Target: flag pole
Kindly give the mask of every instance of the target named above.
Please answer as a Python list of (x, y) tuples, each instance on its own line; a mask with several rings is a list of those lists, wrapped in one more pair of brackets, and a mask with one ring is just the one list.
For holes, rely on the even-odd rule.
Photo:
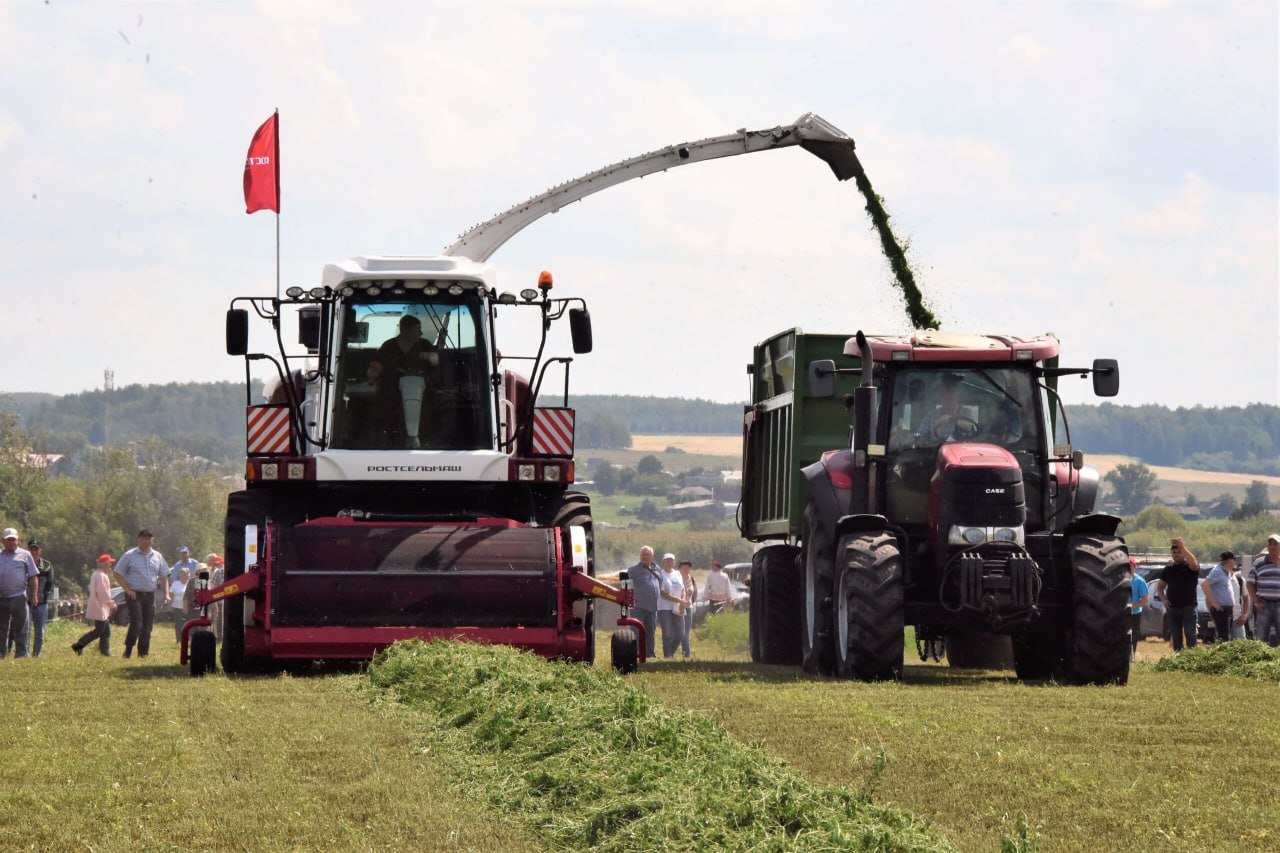
[(280, 205), (279, 157), (280, 145), (280, 130), (278, 116), (278, 107), (273, 113), (276, 119), (275, 128), (275, 151), (273, 157), (276, 182), (275, 181), (277, 214), (276, 225), (276, 299), (280, 300)]

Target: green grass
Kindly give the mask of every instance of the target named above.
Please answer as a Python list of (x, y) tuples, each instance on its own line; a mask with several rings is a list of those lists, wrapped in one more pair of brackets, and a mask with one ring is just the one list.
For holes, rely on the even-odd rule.
[(907, 665), (904, 683), (868, 684), (805, 677), (797, 669), (751, 665), (741, 656), (695, 649), (696, 660), (645, 666), (631, 683), (665, 703), (705, 714), (742, 740), (757, 743), (814, 781), (856, 788), (882, 765), (876, 800), (931, 819), (936, 829), (962, 849), (1019, 848), (1019, 835), (1041, 850), (1082, 849), (1129, 850), (1275, 849), (1280, 840), (1280, 805), (1268, 780), (1280, 779), (1280, 726), (1276, 725), (1277, 686), (1268, 683), (1185, 673), (1162, 673), (1144, 665), (1136, 667), (1126, 688), (1088, 688), (1019, 684), (1003, 673), (955, 672), (943, 666)]
[(696, 642), (701, 649), (701, 644), (709, 644), (722, 655), (745, 656), (749, 651), (749, 620), (747, 612), (729, 612), (718, 614), (710, 614), (704, 622), (694, 631), (691, 646)]
[[(394, 716), (372, 710), (356, 688), (365, 676), (191, 679), (179, 666), (171, 625), (157, 625), (147, 661), (100, 658), (91, 648), (79, 659), (68, 648), (85, 626), (60, 620), (50, 626), (42, 659), (0, 660), (0, 747), (4, 793), (0, 800), (0, 849), (84, 850), (189, 849), (530, 849), (524, 835), (474, 801), (446, 790), (440, 781), (442, 766)], [(121, 653), (123, 633), (113, 630), (113, 652)]]
[(838, 849), (946, 849), (924, 824), (900, 812), (871, 805), (867, 791), (814, 784), (759, 749), (736, 742), (721, 726), (703, 716), (667, 708), (603, 669), (547, 662), (511, 648), (461, 643), (412, 641), (394, 645), (370, 666), (371, 683), (389, 698), (421, 713), (429, 732), (425, 739), (447, 760), (464, 788), (555, 848), (612, 850), (689, 849), (833, 850)]
[(1159, 672), (1188, 672), (1230, 676), (1280, 682), (1280, 650), (1255, 640), (1238, 640), (1222, 644), (1204, 645), (1185, 649), (1155, 662), (1154, 669)]
[(696, 453), (662, 451), (658, 452), (623, 449), (582, 449), (576, 455), (576, 468), (584, 479), (587, 475), (587, 460), (597, 458), (604, 459), (618, 467), (634, 468), (640, 460), (651, 454), (660, 460), (665, 471), (677, 475), (696, 467), (714, 471), (727, 470), (735, 470), (741, 468), (742, 460), (740, 455), (720, 455)]

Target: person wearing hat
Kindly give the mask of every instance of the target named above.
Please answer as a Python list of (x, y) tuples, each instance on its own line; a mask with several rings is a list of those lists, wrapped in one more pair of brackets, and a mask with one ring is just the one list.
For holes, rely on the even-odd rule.
[(111, 595), (111, 582), (108, 573), (112, 569), (113, 558), (107, 554), (101, 554), (98, 559), (96, 568), (90, 579), (89, 597), (87, 605), (85, 618), (93, 623), (94, 627), (71, 646), (73, 650), (78, 656), (93, 640), (97, 639), (100, 655), (110, 656), (109, 642), (110, 636), (110, 620), (117, 607)]
[(632, 585), (634, 596), (632, 611), (633, 616), (642, 622), (645, 628), (646, 659), (653, 659), (655, 655), (657, 612), (661, 594), (667, 587), (664, 573), (654, 564), (654, 550), (648, 545), (641, 547), (639, 554), (639, 562), (628, 569), (628, 576)]
[(1205, 595), (1205, 602), (1214, 625), (1216, 642), (1226, 642), (1231, 639), (1232, 607), (1231, 579), (1235, 564), (1234, 553), (1225, 550), (1220, 556), (1220, 561), (1199, 584)]
[(1265, 553), (1255, 560), (1249, 573), (1247, 587), (1252, 599), (1255, 613), (1255, 638), (1268, 643), (1273, 647), (1280, 646), (1280, 534), (1273, 533), (1268, 537)]
[[(172, 588), (173, 582), (177, 580), (182, 569), (187, 569), (189, 582), (196, 579), (199, 563), (191, 557), (190, 547), (184, 545), (178, 549), (178, 558), (170, 568), (170, 592), (168, 596), (168, 606), (157, 603), (157, 613), (164, 612), (167, 618), (173, 618), (180, 628), (183, 621), (180, 593), (176, 593)], [(173, 607), (172, 603), (177, 598), (179, 607)]]
[(676, 559), (674, 553), (665, 553), (662, 560), (662, 573), (664, 580), (660, 593), (657, 610), (658, 623), (663, 635), (662, 644), (664, 658), (672, 658), (679, 647), (683, 636), (683, 581), (676, 567)]
[[(150, 649), (150, 639), (155, 617), (155, 599), (160, 596), (167, 603), (169, 568), (162, 555), (152, 548), (154, 534), (144, 527), (138, 534), (138, 546), (126, 552), (117, 562), (114, 575), (125, 591), (130, 620), (125, 642), (124, 658), (130, 658), (136, 644), (140, 657), (147, 657)], [(157, 590), (163, 594), (157, 597)]]
[[(30, 608), (38, 601), (38, 568), (31, 554), (25, 549), (18, 546), (18, 531), (10, 527), (2, 531), (3, 546), (0, 550), (0, 637), (8, 638), (12, 627), (16, 625), (17, 630), (13, 632), (15, 657), (26, 657), (28, 653), (27, 638), (27, 622)], [(8, 655), (8, 643), (0, 644), (0, 659)]]

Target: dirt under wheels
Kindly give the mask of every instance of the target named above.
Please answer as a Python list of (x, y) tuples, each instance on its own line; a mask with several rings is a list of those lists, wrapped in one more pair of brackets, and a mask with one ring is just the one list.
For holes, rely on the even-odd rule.
[(840, 550), (844, 557), (844, 568), (835, 590), (836, 665), (839, 676), (869, 681), (901, 678), (904, 650), (904, 598), (902, 578), (902, 562), (896, 538), (887, 532), (868, 532), (843, 537)]

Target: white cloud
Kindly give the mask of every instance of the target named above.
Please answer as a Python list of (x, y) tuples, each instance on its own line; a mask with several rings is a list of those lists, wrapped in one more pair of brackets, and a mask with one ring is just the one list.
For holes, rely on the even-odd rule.
[(1209, 224), (1204, 209), (1207, 196), (1210, 190), (1203, 178), (1193, 173), (1188, 173), (1184, 185), (1175, 192), (1152, 208), (1134, 213), (1127, 218), (1126, 225), (1134, 231), (1145, 236), (1166, 240), (1173, 239), (1192, 238), (1203, 232)]
[(1018, 34), (1008, 39), (1000, 48), (1000, 54), (1013, 59), (1019, 64), (1029, 68), (1038, 66), (1050, 52), (1048, 47), (1026, 34)]

